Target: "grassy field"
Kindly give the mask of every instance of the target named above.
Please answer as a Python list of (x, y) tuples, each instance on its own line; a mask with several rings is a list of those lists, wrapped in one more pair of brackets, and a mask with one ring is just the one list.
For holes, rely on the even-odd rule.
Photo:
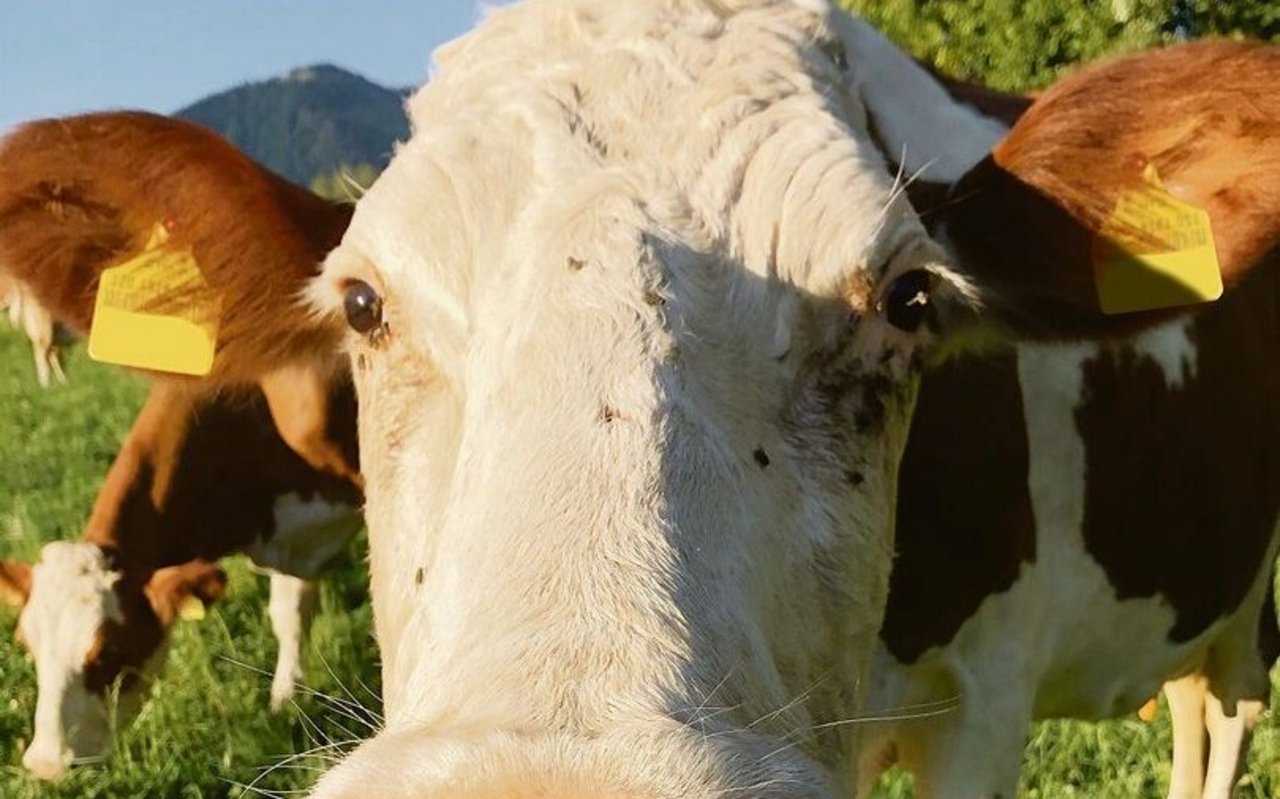
[[(29, 735), (35, 696), (33, 667), (8, 634), (14, 614), (0, 609), (0, 613), (0, 798), (17, 799), (40, 797), (223, 797), (291, 795), (311, 784), (318, 772), (376, 724), (378, 677), (359, 541), (345, 566), (326, 581), (311, 646), (307, 683), (314, 691), (299, 698), (296, 709), (277, 716), (267, 712), (269, 677), (263, 673), (274, 661), (274, 646), (265, 612), (266, 582), (237, 558), (227, 563), (231, 578), (229, 597), (201, 622), (179, 624), (167, 667), (137, 723), (122, 733), (117, 753), (106, 764), (81, 767), (65, 782), (49, 787), (28, 779), (19, 764)], [(25, 338), (0, 324), (0, 474), (0, 557), (33, 558), (43, 541), (78, 536), (96, 490), (146, 390), (141, 381), (89, 361), (80, 347), (65, 356), (71, 383), (43, 393), (36, 387)], [(1134, 719), (1095, 725), (1059, 723), (1040, 725), (1028, 749), (1022, 795), (1029, 797), (1163, 797), (1168, 778), (1168, 715), (1149, 726)], [(1280, 726), (1269, 716), (1259, 729), (1241, 797), (1280, 797)], [(884, 781), (881, 796), (902, 799), (911, 796), (909, 780), (892, 776)]]

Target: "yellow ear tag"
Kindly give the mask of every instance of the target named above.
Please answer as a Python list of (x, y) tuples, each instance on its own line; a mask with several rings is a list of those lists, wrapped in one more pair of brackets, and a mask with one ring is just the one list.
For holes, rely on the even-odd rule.
[(204, 603), (198, 598), (194, 596), (186, 596), (179, 605), (178, 615), (181, 620), (186, 621), (199, 621), (205, 619), (206, 611)]
[(1173, 307), (1217, 300), (1223, 294), (1223, 283), (1209, 215), (1203, 209), (1173, 197), (1163, 185), (1153, 165), (1148, 165), (1143, 175), (1146, 186), (1122, 193), (1112, 214), (1104, 225), (1095, 252), (1095, 277), (1101, 308), (1108, 315)]
[(89, 355), (97, 361), (138, 368), (196, 376), (206, 375), (212, 370), (221, 308), (220, 298), (207, 283), (190, 251), (170, 251), (165, 248), (169, 235), (163, 224), (157, 224), (143, 252), (123, 263), (102, 271), (88, 347)]

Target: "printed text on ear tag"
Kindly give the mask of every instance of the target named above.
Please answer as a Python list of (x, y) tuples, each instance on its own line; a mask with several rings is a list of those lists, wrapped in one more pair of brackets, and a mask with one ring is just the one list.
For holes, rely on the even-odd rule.
[(1100, 305), (1104, 313), (1113, 314), (1151, 310), (1214, 301), (1223, 295), (1223, 284), (1209, 216), (1203, 209), (1173, 197), (1162, 184), (1153, 164), (1144, 171), (1144, 186), (1123, 192), (1102, 230), (1094, 254), (1095, 276)]
[(203, 602), (198, 598), (194, 596), (187, 596), (180, 602), (178, 615), (181, 620), (188, 621), (199, 621), (204, 619), (206, 614), (206, 610)]
[(141, 254), (102, 272), (88, 346), (90, 356), (97, 361), (150, 370), (197, 376), (208, 375), (213, 365), (221, 306), (220, 297), (207, 283), (190, 251), (165, 249), (170, 234), (163, 224), (157, 224), (146, 247)]

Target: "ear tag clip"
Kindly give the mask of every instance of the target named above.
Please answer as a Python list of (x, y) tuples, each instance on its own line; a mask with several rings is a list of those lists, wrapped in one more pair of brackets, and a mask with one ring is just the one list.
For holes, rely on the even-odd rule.
[(93, 360), (136, 368), (195, 376), (208, 375), (213, 365), (221, 306), (220, 297), (208, 284), (190, 250), (169, 250), (170, 224), (157, 223), (144, 250), (137, 256), (103, 271), (97, 293), (88, 349)]
[(181, 602), (179, 606), (178, 613), (179, 618), (184, 621), (200, 621), (204, 619), (206, 615), (206, 609), (204, 604), (198, 597), (192, 596), (187, 596)]
[(1223, 283), (1209, 215), (1204, 209), (1175, 198), (1162, 183), (1154, 165), (1149, 163), (1143, 173), (1144, 185), (1121, 194), (1095, 245), (1094, 258), (1096, 288), (1103, 313), (1114, 314), (1152, 310), (1215, 301), (1223, 294)]

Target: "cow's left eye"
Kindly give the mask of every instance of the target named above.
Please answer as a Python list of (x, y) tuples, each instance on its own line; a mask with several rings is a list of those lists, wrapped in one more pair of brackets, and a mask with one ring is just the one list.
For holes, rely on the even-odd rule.
[(374, 288), (365, 282), (356, 280), (349, 283), (345, 288), (344, 303), (344, 313), (349, 326), (358, 333), (368, 335), (378, 329), (383, 323), (383, 304), (382, 299)]
[(919, 329), (928, 315), (932, 282), (930, 273), (923, 270), (913, 270), (902, 275), (890, 286), (883, 300), (883, 306), (889, 322), (894, 326), (906, 332), (913, 333)]

